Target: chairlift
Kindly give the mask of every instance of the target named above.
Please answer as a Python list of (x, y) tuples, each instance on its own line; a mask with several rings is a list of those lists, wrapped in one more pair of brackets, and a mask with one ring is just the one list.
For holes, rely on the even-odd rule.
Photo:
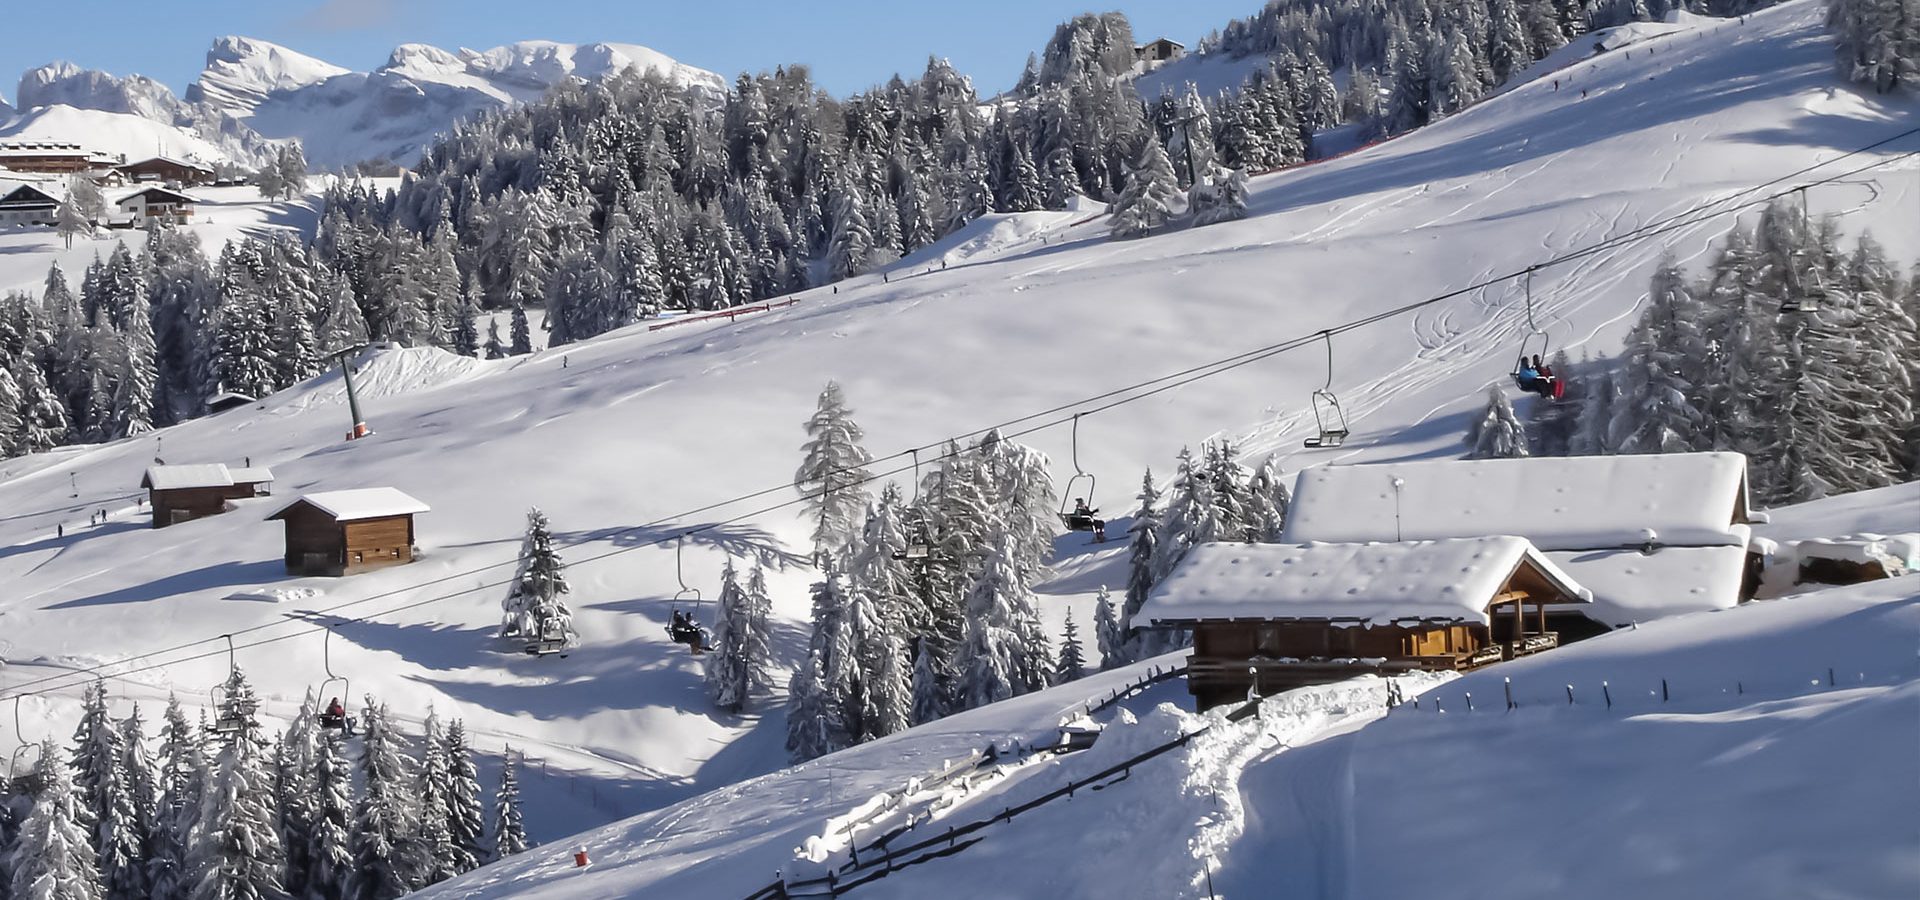
[[(212, 726), (214, 733), (223, 736), (236, 735), (249, 728), (256, 728), (260, 725), (253, 715), (257, 710), (257, 700), (243, 700), (233, 697), (223, 681), (212, 688), (209, 695), (217, 713)], [(238, 670), (232, 636), (228, 634), (220, 636), (227, 642), (229, 658), (229, 678)]]
[[(1097, 482), (1096, 476), (1082, 469), (1078, 457), (1078, 425), (1083, 413), (1075, 413), (1072, 419), (1071, 456), (1074, 472), (1062, 493), (1059, 515), (1064, 525), (1071, 531), (1093, 532), (1096, 542), (1103, 542), (1105, 538), (1105, 522), (1097, 517), (1098, 509), (1092, 505)], [(1076, 491), (1076, 485), (1084, 481), (1084, 491)], [(1067, 508), (1070, 502), (1073, 509)]]
[[(330, 667), (330, 642), (335, 626), (328, 626), (323, 639), (323, 665), (326, 676), (317, 693), (317, 698), (325, 698), (326, 706), (322, 708), (317, 717), (320, 728), (339, 731), (349, 738), (355, 734), (355, 721), (346, 711), (346, 704), (351, 702), (350, 681), (345, 676), (337, 675)], [(330, 685), (339, 684), (338, 693), (330, 691)], [(338, 711), (333, 708), (336, 700), (340, 705)]]
[(1525, 275), (1526, 320), (1529, 332), (1523, 337), (1519, 354), (1510, 375), (1517, 389), (1556, 401), (1564, 396), (1565, 384), (1559, 375), (1545, 366), (1550, 348), (1550, 336), (1536, 324), (1531, 286), (1534, 269), (1528, 268)]
[(27, 743), (21, 726), (20, 703), (24, 695), (15, 695), (14, 720), (16, 736), (21, 742), (10, 757), (5, 785), (11, 794), (28, 796), (37, 795), (45, 785), (43, 769), (46, 763), (42, 746), (38, 743)]
[(907, 544), (893, 553), (894, 559), (918, 563), (924, 563), (932, 558), (932, 542), (929, 524), (924, 511), (919, 504), (920, 479), (918, 449), (909, 450), (913, 465), (913, 495), (902, 511), (902, 524)]
[[(686, 645), (695, 656), (711, 648), (711, 639), (705, 628), (698, 624), (696, 617), (704, 602), (700, 591), (687, 585), (684, 579), (683, 558), (684, 534), (676, 540), (676, 577), (680, 587), (672, 599), (670, 622), (667, 626), (668, 635), (673, 642)], [(685, 612), (680, 607), (690, 600), (695, 612)]]
[(1313, 392), (1310, 398), (1310, 405), (1316, 421), (1317, 434), (1302, 441), (1305, 449), (1327, 449), (1341, 447), (1350, 433), (1344, 410), (1338, 398), (1331, 390), (1334, 361), (1330, 330), (1319, 332), (1324, 341), (1327, 357), (1327, 376), (1323, 387)]
[(525, 653), (531, 656), (539, 657), (552, 655), (567, 656), (567, 642), (565, 631), (557, 619), (547, 616), (541, 616), (536, 621), (533, 635), (525, 646)]

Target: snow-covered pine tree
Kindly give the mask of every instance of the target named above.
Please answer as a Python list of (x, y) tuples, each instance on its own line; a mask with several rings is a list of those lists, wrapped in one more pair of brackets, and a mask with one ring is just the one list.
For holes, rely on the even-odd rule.
[(854, 420), (839, 384), (830, 380), (819, 396), (816, 411), (803, 426), (809, 438), (802, 446), (803, 460), (793, 479), (805, 499), (805, 514), (816, 520), (813, 538), (816, 555), (829, 555), (846, 546), (858, 531), (861, 516), (872, 497), (864, 486), (873, 477), (866, 467), (873, 457), (860, 445), (865, 433)]
[(145, 843), (123, 766), (125, 746), (118, 724), (108, 712), (104, 681), (98, 679), (85, 692), (82, 717), (75, 731), (76, 747), (71, 765), (85, 823), (89, 826), (106, 896), (111, 900), (137, 900), (147, 894)]
[(1603, 359), (1590, 366), (1582, 365), (1578, 383), (1570, 387), (1570, 393), (1577, 392), (1582, 401), (1577, 425), (1569, 444), (1570, 455), (1577, 456), (1607, 455), (1616, 452), (1609, 441), (1608, 433), (1618, 393), (1612, 367)]
[(1132, 239), (1146, 236), (1165, 224), (1173, 215), (1172, 204), (1179, 191), (1178, 182), (1169, 159), (1159, 140), (1151, 135), (1143, 135), (1128, 170), (1125, 189), (1115, 201), (1110, 212), (1111, 234), (1114, 239)]
[[(1125, 634), (1133, 628), (1132, 620), (1144, 603), (1157, 579), (1154, 566), (1161, 523), (1161, 512), (1158, 506), (1160, 494), (1149, 467), (1143, 475), (1141, 491), (1136, 496), (1138, 503), (1129, 531), (1129, 577), (1120, 618), (1121, 632)], [(1130, 661), (1136, 656), (1130, 649), (1120, 655)]]
[(456, 875), (478, 868), (486, 853), (483, 803), (478, 773), (462, 720), (454, 719), (449, 724), (445, 741), (448, 771), (447, 826), (451, 847), (451, 866)]
[(924, 637), (917, 642), (911, 675), (912, 707), (912, 722), (917, 725), (937, 720), (947, 714), (949, 707), (946, 680), (936, 656), (938, 652), (932, 639)]
[(1248, 517), (1248, 541), (1264, 543), (1279, 542), (1291, 503), (1291, 492), (1274, 456), (1269, 454), (1253, 472), (1248, 481), (1247, 493), (1251, 511)]
[[(274, 819), (270, 777), (257, 727), (248, 723), (229, 737), (215, 761), (204, 795), (197, 825), (191, 833), (190, 866), (196, 880), (189, 895), (195, 900), (277, 900), (286, 896), (280, 879), (285, 861)], [(251, 700), (252, 692), (241, 671), (236, 668), (226, 682), (227, 697), (237, 701)]]
[(318, 745), (311, 777), (313, 796), (313, 817), (306, 854), (308, 869), (303, 900), (348, 900), (354, 862), (350, 834), (354, 819), (354, 803), (352, 793), (352, 772), (344, 752), (345, 736), (338, 731), (324, 728), (317, 735)]
[(516, 356), (526, 355), (532, 353), (531, 332), (524, 306), (516, 304), (512, 309), (510, 320), (510, 343), (509, 355)]
[(571, 612), (563, 598), (570, 590), (565, 574), (565, 565), (554, 548), (548, 519), (537, 507), (527, 513), (527, 529), (519, 557), (520, 568), (503, 603), (505, 614), (499, 634), (502, 638), (543, 639), (560, 639), (565, 646), (574, 646), (578, 639)]
[(1524, 428), (1500, 386), (1496, 385), (1488, 388), (1486, 405), (1480, 414), (1470, 422), (1465, 440), (1469, 448), (1466, 459), (1483, 459), (1520, 458), (1529, 455), (1528, 443)]
[[(1183, 448), (1179, 456), (1167, 506), (1156, 537), (1152, 565), (1152, 580), (1155, 584), (1167, 576), (1192, 547), (1220, 539), (1223, 532), (1218, 517), (1219, 505), (1215, 502), (1213, 480), (1200, 464), (1196, 463), (1189, 449)], [(1131, 607), (1132, 590), (1128, 599)]]
[(91, 234), (94, 226), (81, 211), (79, 205), (72, 196), (68, 196), (56, 207), (55, 220), (56, 233), (62, 240), (66, 248), (71, 250), (75, 238)]
[(487, 337), (482, 347), (484, 358), (489, 359), (503, 359), (508, 355), (506, 346), (501, 339), (497, 317), (489, 317), (487, 332)]
[[(462, 290), (459, 304), (454, 315), (452, 335), (452, 351), (458, 355), (470, 358), (481, 348), (477, 322), (480, 312), (475, 290), (469, 282)], [(497, 347), (498, 341), (497, 325), (488, 336), (492, 345)]]
[(1113, 601), (1107, 588), (1102, 584), (1097, 593), (1095, 612), (1096, 645), (1101, 657), (1100, 669), (1111, 669), (1126, 662), (1126, 634), (1120, 618), (1121, 612)]
[(755, 692), (767, 688), (769, 603), (765, 595), (764, 576), (757, 567), (753, 577), (759, 583), (757, 592), (740, 584), (733, 562), (730, 558), (723, 567), (713, 637), (714, 649), (705, 657), (705, 680), (709, 698), (717, 708), (732, 713), (742, 712)]
[(866, 210), (866, 204), (857, 185), (849, 180), (843, 180), (835, 186), (831, 201), (833, 229), (827, 256), (829, 277), (833, 280), (840, 280), (864, 274), (871, 268), (875, 249)]
[[(1078, 635), (1078, 627), (1069, 609), (1063, 625), (1061, 644), (1053, 680), (1057, 684), (1077, 680), (1086, 674), (1083, 648)], [(1106, 602), (1102, 589), (1102, 603)], [(1111, 610), (1110, 603), (1106, 608)]]
[(1648, 304), (1635, 328), (1630, 332), (1616, 384), (1620, 393), (1609, 429), (1608, 444), (1618, 453), (1666, 453), (1709, 449), (1700, 387), (1686, 373), (1698, 371), (1700, 362), (1708, 358), (1709, 349), (1698, 328), (1704, 312), (1671, 257), (1663, 259), (1653, 275)]
[(410, 795), (414, 786), (398, 736), (393, 732), (384, 706), (377, 705), (369, 695), (362, 713), (361, 793), (355, 805), (349, 843), (353, 866), (348, 889), (349, 900), (393, 900), (419, 886), (419, 875), (426, 862), (418, 857), (413, 837), (417, 812)]
[(186, 718), (176, 698), (170, 694), (160, 733), (161, 741), (157, 758), (156, 780), (159, 796), (149, 836), (148, 878), (151, 897), (155, 900), (186, 900), (192, 889), (189, 849), (208, 772), (200, 737)]
[(1843, 75), (1853, 81), (1868, 85), (1877, 93), (1888, 93), (1897, 89), (1920, 90), (1920, 15), (1916, 15), (1910, 2), (1904, 3), (1899, 0), (1837, 0), (1829, 6), (1828, 26), (1837, 36), (1839, 65)]
[(137, 896), (145, 900), (153, 894), (148, 874), (154, 850), (153, 834), (159, 807), (159, 796), (155, 778), (154, 762), (145, 745), (145, 727), (140, 706), (134, 703), (127, 717), (118, 724), (121, 739), (120, 770), (132, 816), (128, 826), (137, 845), (141, 868), (138, 878), (140, 893), (125, 896)]
[[(900, 611), (899, 593), (905, 590), (905, 578), (891, 579), (889, 569), (876, 560), (883, 555), (891, 561), (889, 529), (870, 527), (849, 551), (850, 562), (843, 613), (847, 648), (841, 664), (847, 666), (852, 688), (844, 718), (850, 737), (856, 744), (906, 729), (911, 723), (911, 689), (904, 642), (905, 624)], [(868, 539), (880, 540), (880, 548), (868, 549)], [(869, 514), (869, 526), (874, 525), (879, 514)]]
[(1257, 539), (1262, 525), (1257, 507), (1249, 489), (1250, 473), (1238, 463), (1231, 441), (1223, 438), (1219, 441), (1207, 443), (1203, 448), (1205, 473), (1212, 487), (1211, 496), (1219, 539), (1252, 541)]
[(525, 852), (535, 845), (528, 839), (519, 805), (519, 792), (516, 773), (517, 763), (513, 750), (509, 745), (504, 752), (499, 784), (495, 794), (491, 831), (492, 839), (489, 861), (496, 861)]
[(1248, 216), (1249, 189), (1246, 172), (1242, 169), (1216, 169), (1208, 185), (1207, 201), (1194, 211), (1196, 227), (1242, 219)]
[(962, 683), (964, 708), (977, 708), (1046, 686), (1032, 683), (1033, 653), (1022, 636), (1028, 629), (1024, 620), (1034, 618), (1032, 597), (1013, 560), (1005, 539), (988, 551), (980, 574), (969, 594), (965, 637), (954, 662)]
[(1005, 439), (996, 428), (983, 436), (978, 449), (982, 465), (974, 471), (986, 474), (985, 493), (994, 508), (1000, 532), (1008, 539), (1007, 547), (1011, 560), (1027, 583), (1035, 583), (1042, 577), (1052, 556), (1054, 539), (1060, 526), (1058, 515), (1059, 499), (1052, 484), (1050, 463), (1046, 456), (1035, 448)]
[(439, 883), (458, 874), (459, 853), (455, 847), (449, 827), (451, 816), (451, 777), (442, 730), (436, 712), (429, 708), (420, 745), (420, 754), (413, 784), (413, 799), (417, 813), (409, 840), (419, 861), (418, 880), (422, 886)]
[(812, 587), (812, 633), (806, 655), (789, 682), (787, 750), (794, 762), (803, 762), (852, 745), (856, 741), (846, 717), (857, 686), (853, 677), (857, 671), (847, 625), (845, 587), (834, 563), (830, 563), (823, 579)]
[[(49, 778), (20, 829), (10, 861), (12, 896), (18, 900), (104, 900), (104, 891), (99, 874), (97, 858), (87, 824), (83, 801), (70, 780), (56, 775)], [(59, 749), (50, 738), (40, 748), (43, 763), (58, 759)]]

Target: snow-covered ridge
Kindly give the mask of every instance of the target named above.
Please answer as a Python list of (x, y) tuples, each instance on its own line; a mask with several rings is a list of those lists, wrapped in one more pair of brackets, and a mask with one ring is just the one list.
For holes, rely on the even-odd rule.
[(243, 118), (270, 94), (316, 85), (338, 75), (348, 74), (349, 70), (268, 42), (240, 36), (223, 36), (216, 39), (207, 53), (205, 66), (199, 78), (187, 91), (188, 100), (205, 102)]

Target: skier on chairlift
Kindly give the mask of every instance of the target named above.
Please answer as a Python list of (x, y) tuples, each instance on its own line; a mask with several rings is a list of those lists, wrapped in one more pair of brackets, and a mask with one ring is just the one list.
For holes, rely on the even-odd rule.
[(1530, 358), (1524, 356), (1520, 356), (1514, 378), (1517, 386), (1521, 389), (1548, 399), (1558, 400), (1564, 396), (1564, 385), (1549, 366), (1542, 363), (1538, 354)]

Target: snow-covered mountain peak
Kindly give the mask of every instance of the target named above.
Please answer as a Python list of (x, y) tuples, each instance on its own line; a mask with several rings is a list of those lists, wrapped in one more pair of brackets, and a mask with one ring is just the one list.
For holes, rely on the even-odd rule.
[(430, 45), (418, 43), (405, 43), (394, 49), (381, 71), (430, 76), (442, 76), (465, 73), (468, 63), (462, 58), (473, 51), (462, 50), (458, 55)]
[(18, 85), (16, 96), (22, 111), (47, 106), (64, 105), (117, 113), (127, 113), (169, 122), (181, 113), (181, 103), (168, 87), (144, 76), (136, 75), (121, 77), (97, 70), (84, 69), (68, 61), (56, 61), (23, 73)]
[(201, 100), (239, 116), (246, 116), (271, 93), (295, 90), (324, 82), (349, 70), (269, 42), (242, 36), (224, 36), (215, 39), (207, 54), (205, 68), (197, 81), (188, 91), (189, 100)]

